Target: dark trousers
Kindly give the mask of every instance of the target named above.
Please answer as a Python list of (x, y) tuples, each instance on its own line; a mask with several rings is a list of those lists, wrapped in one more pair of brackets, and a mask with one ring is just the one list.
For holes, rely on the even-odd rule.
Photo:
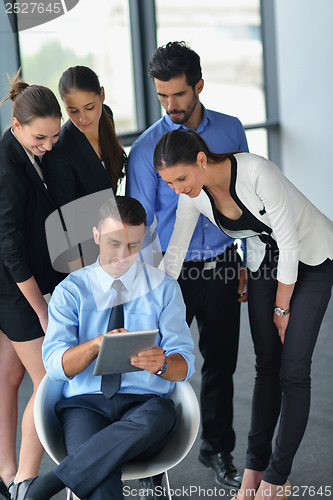
[(116, 394), (110, 400), (99, 394), (77, 396), (63, 400), (57, 404), (56, 409), (63, 425), (66, 448), (69, 455), (53, 470), (57, 475), (80, 499), (99, 500), (119, 500), (123, 498), (121, 475), (121, 465), (133, 459), (137, 460), (149, 458), (161, 449), (176, 429), (178, 420), (176, 410), (172, 402), (166, 398), (149, 395)]
[[(291, 470), (293, 459), (300, 444), (306, 428), (310, 408), (311, 360), (321, 323), (330, 299), (333, 280), (333, 262), (328, 260), (319, 266), (310, 267), (300, 264), (298, 277), (292, 298), (290, 318), (285, 337), (285, 341), (282, 345), (273, 320), (273, 309), (277, 290), (276, 271), (277, 252), (266, 253), (266, 258), (258, 272), (249, 274), (248, 292), (249, 296), (249, 316), (256, 357), (256, 375), (253, 399), (251, 425), (249, 434), (246, 467), (254, 470), (265, 471), (264, 480), (272, 484), (281, 485), (285, 483)], [(272, 449), (273, 433), (280, 417), (274, 449)]]
[(199, 348), (203, 357), (201, 395), (202, 435), (203, 440), (202, 449), (212, 453), (224, 451), (231, 452), (235, 445), (235, 434), (232, 426), (233, 420), (233, 377), (236, 367), (238, 351), (239, 337), (240, 307), (237, 293), (241, 260), (236, 250), (236, 246), (232, 245), (216, 260), (216, 268), (204, 270), (204, 261), (185, 261), (179, 280), (186, 306), (186, 316), (187, 322), (190, 326), (195, 315), (197, 319), (199, 334)]

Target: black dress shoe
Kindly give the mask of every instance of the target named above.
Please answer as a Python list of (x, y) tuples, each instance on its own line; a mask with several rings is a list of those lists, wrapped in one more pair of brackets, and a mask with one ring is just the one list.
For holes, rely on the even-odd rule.
[(233, 458), (231, 454), (226, 452), (222, 452), (215, 454), (210, 454), (200, 451), (199, 457), (199, 461), (207, 467), (212, 468), (215, 472), (215, 479), (217, 483), (222, 486), (226, 486), (236, 488), (240, 488), (242, 478), (236, 469), (233, 464)]
[(10, 489), (10, 496), (11, 500), (34, 500), (33, 498), (29, 496), (29, 492), (28, 491), (32, 483), (35, 481), (36, 477), (33, 477), (19, 483), (13, 483), (13, 484)]

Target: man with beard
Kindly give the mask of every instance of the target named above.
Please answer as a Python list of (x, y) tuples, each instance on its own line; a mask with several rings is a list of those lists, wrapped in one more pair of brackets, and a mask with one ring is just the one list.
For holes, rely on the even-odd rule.
[[(246, 300), (244, 289), (244, 273), (234, 240), (225, 235), (207, 219), (201, 215), (191, 242), (179, 279), (187, 310), (187, 321), (189, 325), (196, 316), (200, 335), (199, 346), (203, 359), (201, 397), (202, 429), (202, 441), (199, 458), (204, 465), (214, 469), (217, 483), (224, 486), (239, 487), (241, 478), (234, 466), (231, 453), (235, 446), (235, 433), (233, 429), (233, 376), (236, 366), (238, 350), (240, 310), (240, 302)], [(237, 118), (207, 109), (201, 104), (199, 96), (204, 86), (199, 56), (184, 42), (170, 42), (156, 50), (148, 66), (148, 75), (153, 79), (160, 102), (167, 113), (143, 133), (132, 146), (127, 169), (126, 193), (140, 201), (147, 212), (147, 226), (151, 225), (156, 217), (156, 229), (162, 252), (166, 251), (173, 229), (179, 195), (165, 183), (154, 169), (153, 155), (156, 144), (164, 133), (179, 128), (196, 130), (204, 139), (213, 153), (248, 152), (248, 147), (243, 126)]]

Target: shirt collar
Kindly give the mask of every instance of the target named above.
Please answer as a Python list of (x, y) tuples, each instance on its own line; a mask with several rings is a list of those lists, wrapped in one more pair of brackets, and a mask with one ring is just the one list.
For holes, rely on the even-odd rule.
[(11, 127), (11, 131), (16, 140), (17, 140), (24, 150), (26, 154), (31, 162), (36, 171), (46, 187), (47, 187), (44, 181), (42, 170), (40, 164), (38, 164), (35, 158), (35, 156), (30, 153), (20, 142), (17, 138), (14, 132), (13, 127)]
[[(203, 117), (201, 122), (200, 122), (197, 130), (195, 131), (201, 134), (202, 132), (205, 128), (209, 120), (207, 110), (201, 102), (201, 104), (203, 113)], [(165, 119), (167, 123), (169, 128), (173, 130), (181, 128), (181, 129), (188, 130), (188, 126), (187, 128), (184, 124), (177, 124), (172, 121), (169, 115), (165, 114), (164, 119)]]
[(96, 273), (98, 280), (103, 292), (105, 293), (112, 287), (113, 283), (116, 279), (120, 280), (128, 292), (132, 291), (134, 280), (136, 275), (137, 269), (137, 264), (135, 261), (133, 264), (123, 275), (118, 278), (115, 278), (105, 271), (99, 262), (99, 256), (96, 262)]
[[(94, 264), (85, 268), (95, 302), (97, 310), (101, 311), (112, 307), (114, 299), (114, 290), (111, 290), (112, 285), (116, 278), (113, 277), (104, 270), (99, 263), (99, 257)], [(124, 289), (122, 293), (122, 300), (124, 304), (132, 300), (132, 293), (137, 272), (138, 266), (136, 262), (128, 269), (129, 270), (119, 278), (124, 285)]]
[(207, 125), (209, 121), (207, 110), (204, 106), (203, 104), (202, 107), (203, 115), (202, 120), (199, 125), (197, 131), (197, 133), (201, 134)]
[(11, 131), (13, 135), (15, 138), (23, 148), (32, 164), (34, 165), (35, 159), (34, 161), (34, 156), (32, 155), (31, 154), (20, 142), (16, 136), (14, 132), (13, 127), (11, 127)]

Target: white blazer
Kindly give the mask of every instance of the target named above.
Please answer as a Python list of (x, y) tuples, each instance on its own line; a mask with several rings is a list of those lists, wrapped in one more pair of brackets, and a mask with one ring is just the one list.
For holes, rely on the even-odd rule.
[(252, 271), (257, 271), (265, 255), (265, 243), (260, 240), (257, 234), (270, 235), (277, 243), (279, 250), (279, 257), (277, 275), (278, 281), (287, 284), (296, 283), (299, 261), (312, 266), (320, 264), (328, 258), (333, 259), (333, 222), (324, 215), (286, 178), (275, 164), (264, 158), (250, 153), (237, 153), (232, 160), (237, 162), (237, 170), (235, 186), (235, 193), (239, 200), (241, 208), (254, 217), (258, 231), (247, 230), (239, 231), (227, 230), (215, 219), (211, 203), (208, 196), (203, 189), (195, 199), (183, 194), (180, 195), (178, 205), (174, 230), (164, 258), (159, 266), (174, 278), (178, 277), (195, 227), (200, 213), (204, 214), (209, 220), (233, 238), (247, 238), (247, 267)]

